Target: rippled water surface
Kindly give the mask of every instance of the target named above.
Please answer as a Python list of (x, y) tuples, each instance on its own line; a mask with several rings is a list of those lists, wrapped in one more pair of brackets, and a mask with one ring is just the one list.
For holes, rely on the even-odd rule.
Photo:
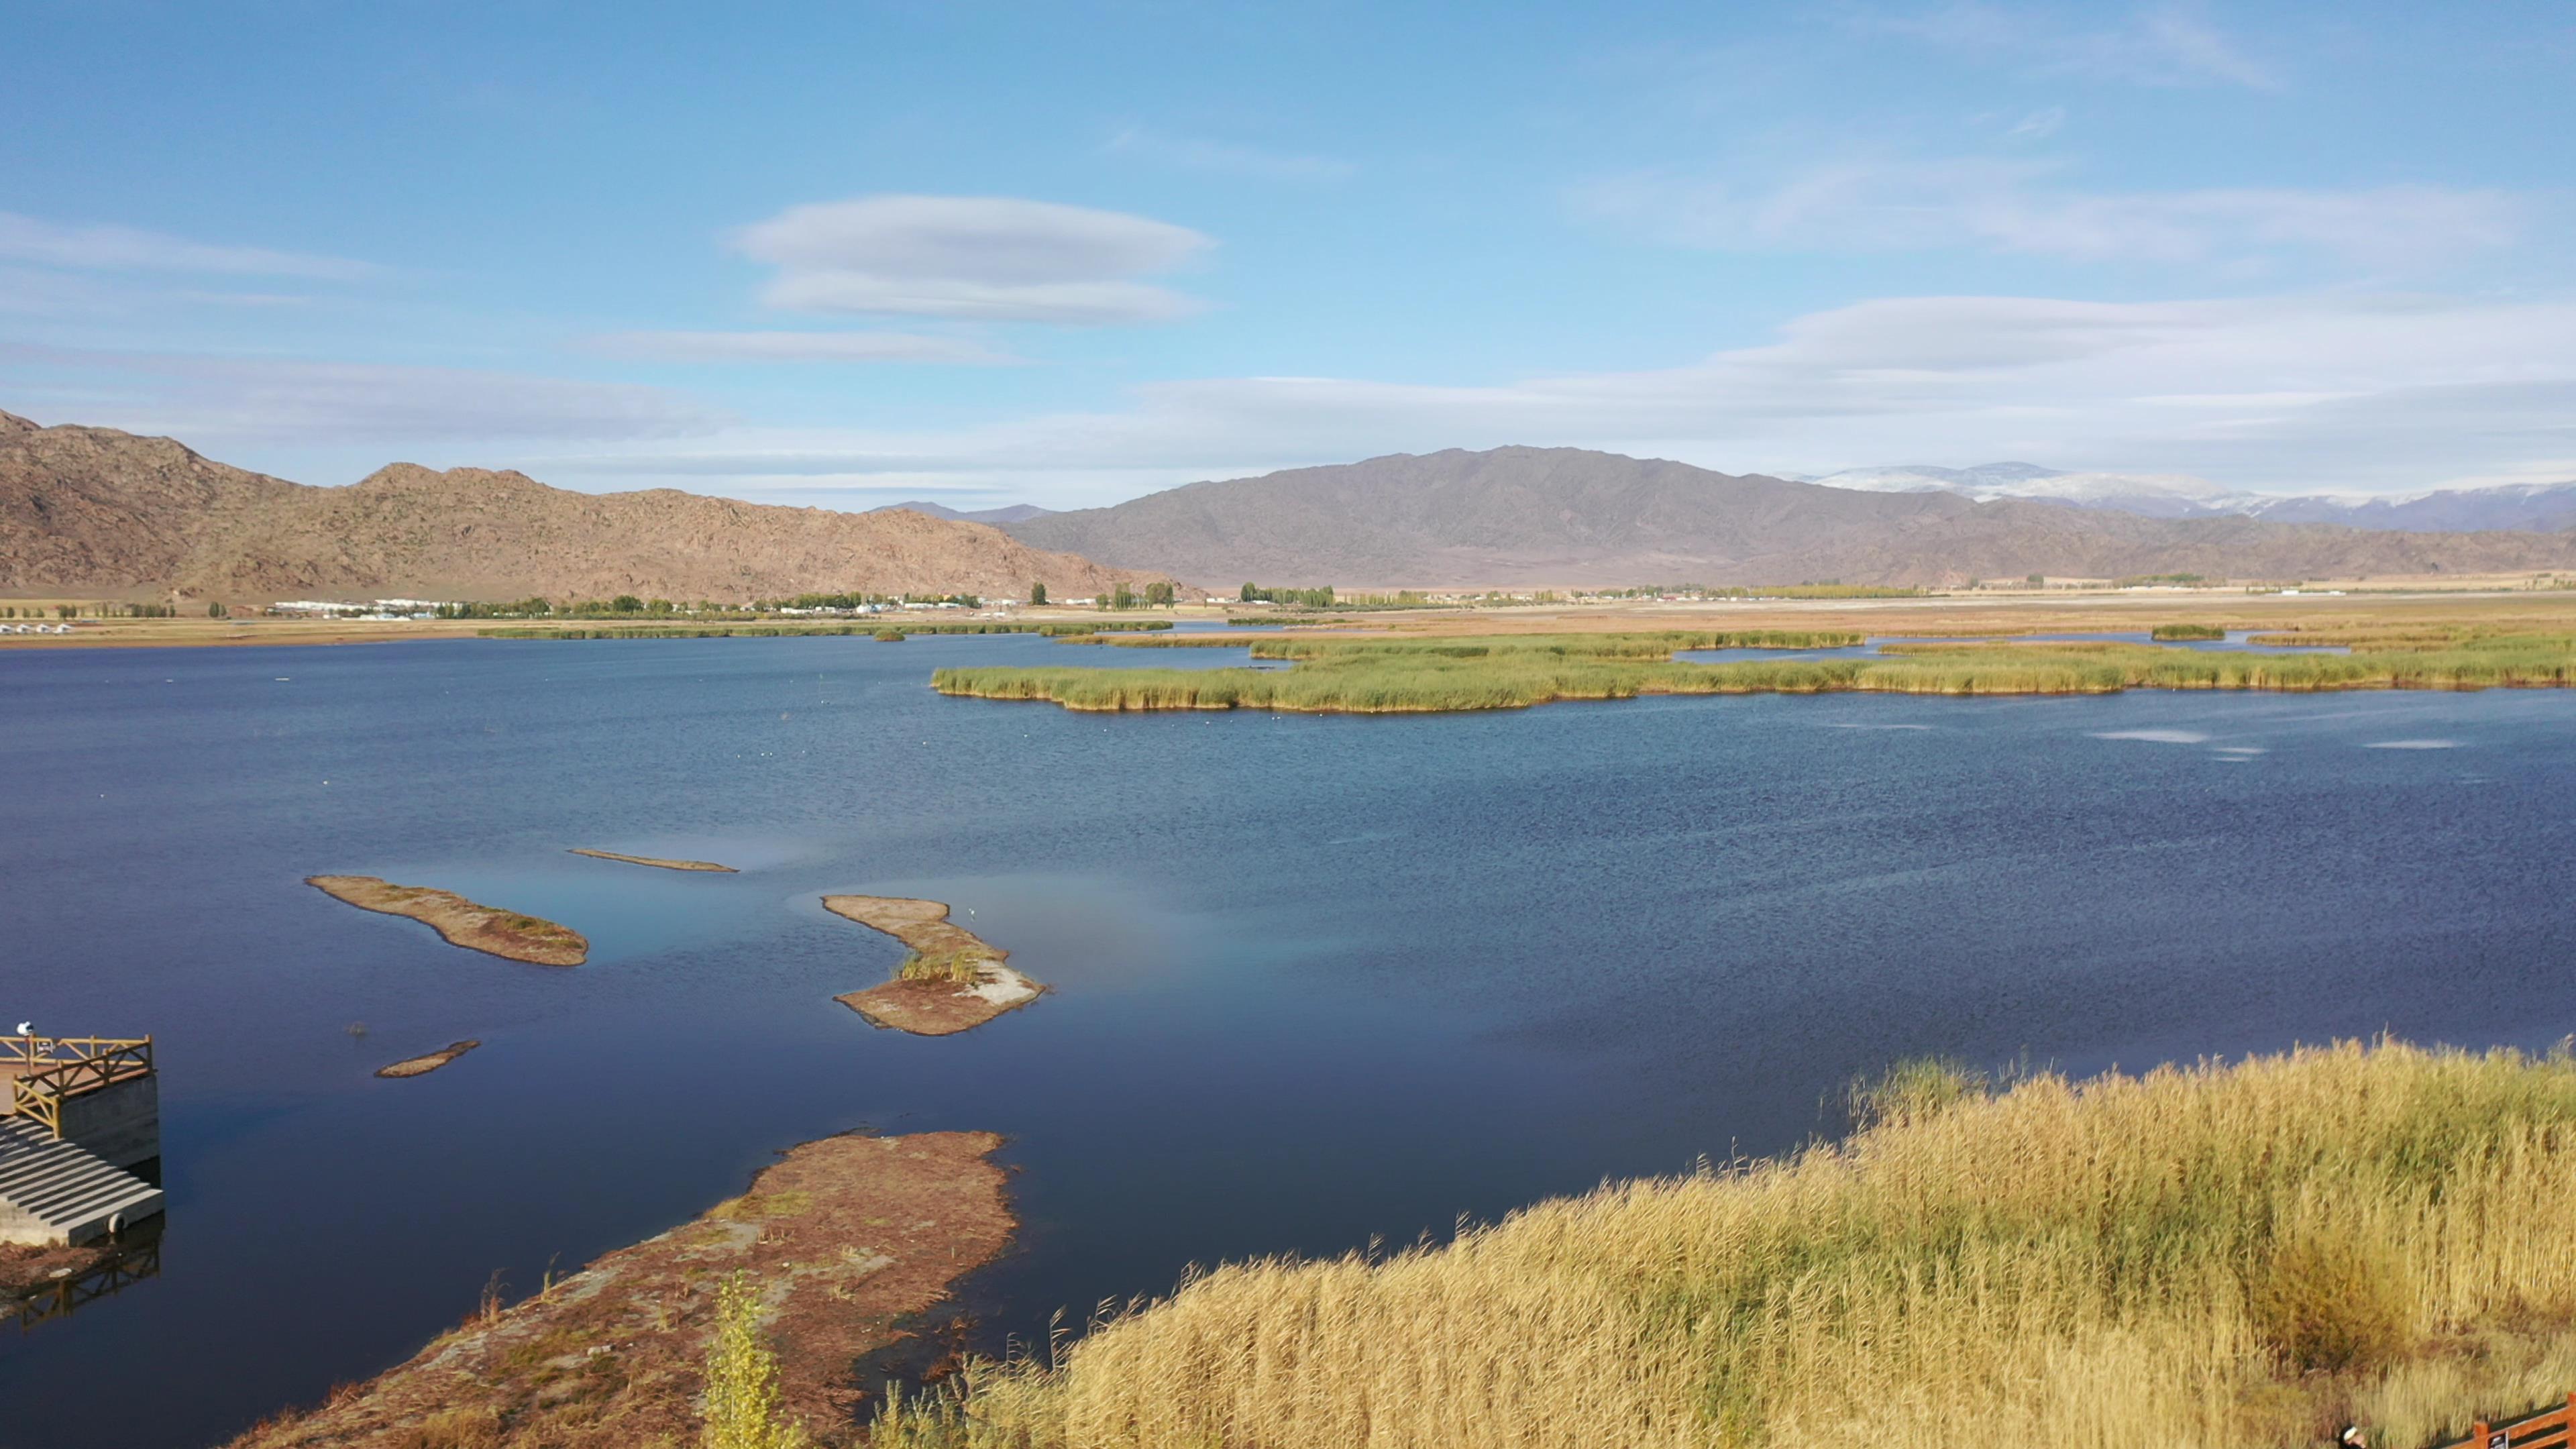
[[(2576, 1029), (2575, 694), (2127, 695), (2026, 701), (1852, 696), (1658, 699), (1453, 717), (1107, 716), (931, 695), (927, 671), (946, 663), (1225, 664), (1235, 650), (1132, 656), (1025, 637), (548, 642), (0, 654), (0, 1015), (54, 1032), (158, 1037), (169, 1206), (161, 1275), (24, 1334), (0, 1325), (0, 1446), (196, 1446), (393, 1363), (466, 1313), (496, 1268), (518, 1289), (734, 1194), (775, 1149), (846, 1128), (1000, 1130), (1027, 1230), (1013, 1255), (968, 1285), (987, 1342), (1042, 1333), (1050, 1310), (1165, 1289), (1191, 1261), (1402, 1240), (1610, 1176), (1683, 1170), (1699, 1155), (1774, 1151), (1834, 1125), (1819, 1105), (1853, 1075), (1917, 1053), (2095, 1069), (2364, 1034), (2540, 1046)], [(873, 1029), (829, 997), (883, 979), (901, 948), (818, 907), (842, 890), (939, 897), (1057, 994), (966, 1036), (929, 1041)], [(554, 971), (450, 949), (420, 925), (350, 909), (299, 883), (319, 872), (378, 874), (565, 921), (594, 940), (587, 966)], [(726, 861), (740, 875), (688, 876), (565, 855), (570, 845)], [(484, 1048), (429, 1078), (376, 1081), (374, 1067), (469, 1036)]]

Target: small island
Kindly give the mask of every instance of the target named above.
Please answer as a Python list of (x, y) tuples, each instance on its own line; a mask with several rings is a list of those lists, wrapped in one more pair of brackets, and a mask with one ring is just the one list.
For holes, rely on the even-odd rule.
[(469, 1039), (453, 1043), (438, 1051), (406, 1059), (379, 1069), (374, 1075), (380, 1078), (407, 1078), (422, 1075), (437, 1070), (480, 1045), (479, 1040)]
[(737, 873), (736, 868), (717, 863), (688, 860), (645, 857), (587, 848), (570, 848), (569, 853), (592, 858), (640, 865), (678, 871), (726, 873)]
[(839, 1136), (799, 1145), (754, 1178), (749, 1190), (662, 1234), (606, 1254), (575, 1274), (532, 1284), (525, 1300), (505, 1307), (495, 1291), (480, 1312), (375, 1379), (341, 1388), (309, 1413), (279, 1415), (232, 1440), (232, 1449), (343, 1445), (567, 1446), (572, 1449), (700, 1443), (705, 1367), (721, 1287), (738, 1279), (761, 1293), (763, 1333), (776, 1352), (782, 1414), (824, 1445), (850, 1445), (871, 1406), (852, 1365), (923, 1330), (916, 1316), (943, 1300), (955, 1279), (1000, 1253), (1015, 1225), (1004, 1196), (1004, 1172), (988, 1159), (1002, 1139), (988, 1132), (943, 1132), (899, 1137)]
[(992, 946), (949, 920), (950, 906), (931, 900), (834, 894), (821, 901), (827, 910), (896, 938), (912, 950), (893, 981), (835, 998), (877, 1024), (918, 1035), (939, 1036), (960, 1033), (1037, 999), (1044, 988), (1005, 964), (1009, 953)]
[(424, 887), (398, 885), (370, 876), (321, 875), (305, 878), (307, 883), (342, 901), (362, 909), (407, 917), (431, 926), (450, 944), (526, 963), (562, 967), (576, 966), (586, 960), (588, 941), (582, 935), (556, 923), (475, 903), (450, 892)]

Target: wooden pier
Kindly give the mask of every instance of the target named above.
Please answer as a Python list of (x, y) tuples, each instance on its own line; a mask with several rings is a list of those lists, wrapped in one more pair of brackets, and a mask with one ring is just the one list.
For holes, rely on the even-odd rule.
[(0, 1116), (0, 1242), (45, 1245), (82, 1244), (120, 1232), (163, 1211), (163, 1191), (131, 1170), (159, 1158), (158, 1085), (151, 1038), (57, 1038), (25, 1035), (0, 1038), (0, 1078), (8, 1085), (7, 1112)]

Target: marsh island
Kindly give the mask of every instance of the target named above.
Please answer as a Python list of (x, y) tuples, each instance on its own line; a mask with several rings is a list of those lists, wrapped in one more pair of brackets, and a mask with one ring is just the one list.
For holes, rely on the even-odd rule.
[(893, 937), (911, 949), (893, 981), (835, 998), (875, 1023), (919, 1035), (949, 1035), (972, 1028), (1036, 999), (1044, 988), (1005, 964), (1009, 952), (990, 945), (951, 921), (947, 904), (930, 900), (856, 895), (824, 896), (825, 909)]
[(571, 848), (568, 853), (592, 858), (678, 871), (724, 873), (736, 873), (736, 868), (717, 863), (679, 859), (645, 857), (587, 848)]
[(656, 1237), (610, 1252), (513, 1306), (488, 1297), (485, 1308), (402, 1364), (304, 1414), (288, 1414), (234, 1439), (232, 1449), (291, 1449), (328, 1445), (476, 1446), (480, 1449), (602, 1449), (698, 1443), (707, 1359), (724, 1284), (740, 1281), (756, 1294), (764, 1335), (777, 1353), (779, 1407), (822, 1445), (850, 1444), (863, 1393), (852, 1381), (853, 1362), (906, 1336), (900, 1321), (940, 1301), (956, 1278), (999, 1253), (1013, 1229), (1000, 1170), (987, 1159), (1001, 1139), (977, 1131), (897, 1137), (839, 1136), (802, 1144), (756, 1176), (749, 1190)]
[(452, 1043), (448, 1046), (437, 1051), (402, 1060), (377, 1070), (374, 1075), (380, 1078), (400, 1079), (423, 1075), (443, 1067), (480, 1045), (479, 1040), (470, 1039)]
[[(2576, 640), (2562, 634), (2463, 634), (2427, 640), (2353, 642), (2347, 654), (2222, 652), (2124, 642), (1975, 640), (1888, 643), (1875, 654), (1698, 663), (1675, 660), (1676, 651), (1709, 649), (1816, 650), (1859, 646), (1859, 635), (1774, 633), (1540, 634), (1366, 638), (1290, 637), (1256, 639), (1249, 646), (1253, 659), (1294, 661), (1289, 670), (1041, 667), (943, 668), (933, 674), (932, 688), (952, 696), (1049, 702), (1084, 711), (1257, 709), (1296, 712), (1391, 713), (1508, 709), (1566, 700), (1608, 700), (1650, 695), (1865, 692), (1964, 696), (2108, 694), (2130, 689), (2301, 691), (2566, 686), (2576, 682)], [(1179, 647), (1199, 640), (1114, 640), (1125, 647)]]
[(370, 876), (321, 875), (305, 878), (307, 883), (342, 901), (366, 910), (406, 917), (429, 925), (452, 945), (532, 964), (565, 967), (576, 966), (586, 960), (588, 939), (557, 923), (472, 902), (451, 892), (425, 887), (398, 885)]

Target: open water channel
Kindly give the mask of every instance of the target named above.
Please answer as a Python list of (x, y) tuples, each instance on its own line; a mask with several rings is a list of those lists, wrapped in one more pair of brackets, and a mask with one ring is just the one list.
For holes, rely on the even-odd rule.
[[(2576, 693), (2160, 694), (2009, 700), (1840, 696), (1653, 699), (1459, 716), (1099, 715), (932, 695), (924, 681), (941, 663), (1131, 663), (1030, 636), (539, 642), (0, 653), (0, 1016), (53, 1033), (157, 1037), (169, 1206), (159, 1275), (24, 1334), (0, 1320), (0, 1444), (15, 1449), (195, 1447), (396, 1362), (467, 1313), (496, 1269), (515, 1292), (735, 1194), (778, 1148), (848, 1129), (1001, 1131), (1025, 1232), (1010, 1256), (965, 1285), (986, 1347), (1043, 1336), (1050, 1311), (1165, 1290), (1191, 1262), (1402, 1241), (1613, 1176), (1686, 1171), (1697, 1157), (1777, 1151), (1838, 1125), (1826, 1103), (1850, 1078), (1916, 1054), (2097, 1071), (2388, 1031), (2420, 1040), (2544, 1047), (2576, 1028)], [(926, 1040), (875, 1029), (830, 997), (885, 979), (901, 948), (818, 907), (836, 891), (937, 897), (1055, 994), (964, 1036)], [(453, 949), (418, 924), (349, 909), (300, 883), (312, 873), (377, 874), (566, 922), (594, 941), (587, 966), (553, 971)], [(728, 862), (740, 875), (686, 875), (573, 857), (573, 845)], [(377, 1081), (376, 1066), (470, 1036), (483, 1048), (428, 1078)], [(1212, 668), (1238, 653), (1161, 653), (1150, 662)]]

